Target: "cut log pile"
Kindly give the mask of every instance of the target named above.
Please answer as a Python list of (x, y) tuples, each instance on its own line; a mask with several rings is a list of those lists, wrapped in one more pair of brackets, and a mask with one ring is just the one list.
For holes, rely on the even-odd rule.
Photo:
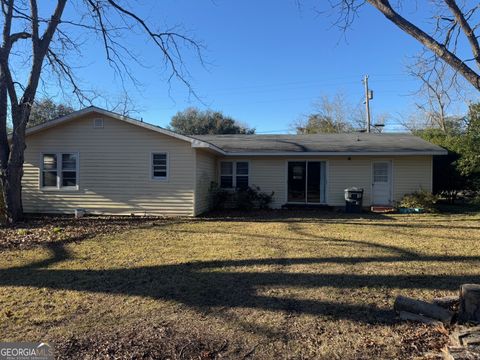
[(480, 360), (480, 284), (465, 284), (460, 287), (459, 296), (451, 296), (435, 299), (431, 302), (424, 301), (401, 296), (397, 297), (394, 304), (394, 309), (402, 320), (421, 322), (430, 325), (444, 327), (450, 331), (450, 343), (444, 350), (444, 358), (450, 360)]

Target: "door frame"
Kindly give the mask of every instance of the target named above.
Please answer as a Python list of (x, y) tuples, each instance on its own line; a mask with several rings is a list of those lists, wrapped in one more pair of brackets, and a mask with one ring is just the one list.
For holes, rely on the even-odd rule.
[[(300, 159), (290, 158), (285, 160), (285, 179), (284, 183), (285, 187), (285, 204), (300, 205), (328, 205), (328, 187), (329, 165), (329, 161), (325, 159)], [(305, 194), (305, 202), (288, 202), (288, 164), (291, 162), (304, 162), (308, 163), (309, 162), (325, 162), (325, 195), (324, 202), (313, 203), (311, 202), (307, 202), (307, 188)], [(305, 175), (306, 179), (308, 175), (308, 165), (306, 165), (306, 170)]]
[[(370, 170), (371, 178), (371, 199), (370, 204), (371, 206), (380, 205), (392, 205), (394, 201), (393, 194), (395, 193), (393, 192), (394, 186), (394, 164), (392, 159), (385, 159), (381, 160), (372, 160), (371, 165), (371, 172)], [(389, 165), (389, 178), (390, 182), (389, 191), (389, 200), (388, 204), (375, 204), (374, 201), (374, 164), (377, 163), (388, 163)]]

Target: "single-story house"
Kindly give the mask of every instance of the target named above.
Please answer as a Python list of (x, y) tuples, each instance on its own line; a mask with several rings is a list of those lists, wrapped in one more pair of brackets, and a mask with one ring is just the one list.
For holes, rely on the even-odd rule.
[(184, 136), (156, 126), (95, 107), (89, 107), (58, 119), (27, 129), (23, 184), (24, 211), (30, 213), (73, 213), (75, 209), (85, 209), (86, 213), (105, 214), (180, 215), (194, 216), (209, 210), (209, 187), (213, 181), (228, 189), (256, 186), (267, 193), (274, 192), (272, 207), (279, 208), (286, 204), (298, 204), (344, 206), (344, 188), (355, 186), (365, 189), (364, 205), (392, 205), (406, 194), (420, 189), (432, 191), (432, 156), (447, 154), (444, 149), (409, 134), (369, 134), (363, 133), (303, 135), (228, 135)]

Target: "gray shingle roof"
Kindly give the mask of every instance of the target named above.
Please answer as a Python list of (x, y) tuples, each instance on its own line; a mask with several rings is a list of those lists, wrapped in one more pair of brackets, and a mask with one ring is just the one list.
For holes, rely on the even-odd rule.
[(255, 153), (262, 154), (301, 153), (352, 154), (373, 154), (405, 155), (412, 154), (438, 155), (447, 154), (445, 149), (410, 134), (382, 134), (350, 133), (348, 134), (323, 134), (301, 135), (199, 135), (193, 137), (199, 140), (212, 144), (228, 153), (241, 154)]

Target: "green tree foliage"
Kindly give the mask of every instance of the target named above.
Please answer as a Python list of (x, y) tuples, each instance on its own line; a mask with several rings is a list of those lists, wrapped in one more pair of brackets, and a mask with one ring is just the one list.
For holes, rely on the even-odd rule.
[(434, 157), (434, 192), (445, 194), (453, 203), (459, 191), (466, 190), (472, 190), (477, 191), (480, 184), (480, 104), (470, 104), (465, 127), (455, 126), (450, 126), (446, 132), (438, 128), (429, 128), (415, 131), (414, 133), (426, 140), (441, 146), (448, 150), (448, 156)]
[(480, 174), (480, 103), (479, 103), (469, 105), (469, 112), (467, 118), (467, 127), (461, 142), (462, 155), (458, 162), (458, 166), (463, 175)]
[(169, 128), (177, 133), (185, 135), (198, 135), (221, 134), (255, 134), (255, 129), (244, 126), (232, 118), (223, 114), (221, 112), (209, 110), (202, 111), (196, 108), (189, 108), (180, 112), (179, 112), (172, 117)]
[(304, 127), (298, 127), (296, 132), (303, 134), (329, 133), (341, 133), (354, 131), (352, 125), (344, 121), (340, 121), (335, 119), (331, 117), (320, 114), (312, 114), (308, 116), (308, 117)]
[(38, 125), (55, 119), (66, 115), (74, 111), (73, 107), (63, 104), (57, 104), (49, 99), (44, 99), (40, 101), (33, 104), (28, 122), (29, 127)]

